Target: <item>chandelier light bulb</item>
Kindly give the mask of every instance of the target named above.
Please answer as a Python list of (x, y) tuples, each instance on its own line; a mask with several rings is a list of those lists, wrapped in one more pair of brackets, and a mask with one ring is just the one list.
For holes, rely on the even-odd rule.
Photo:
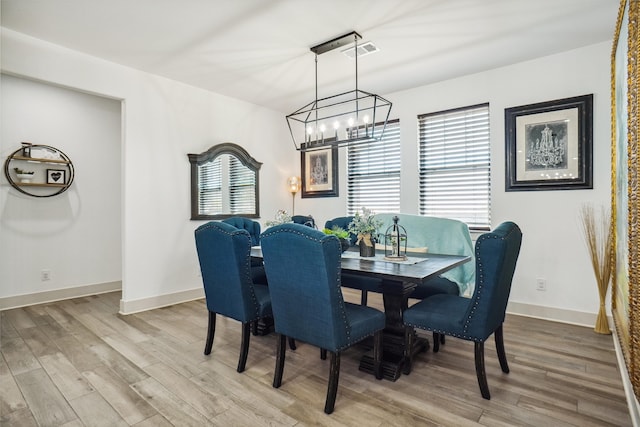
[(368, 137), (368, 130), (369, 116), (367, 115), (366, 114), (363, 118), (364, 127), (365, 131), (365, 136)]

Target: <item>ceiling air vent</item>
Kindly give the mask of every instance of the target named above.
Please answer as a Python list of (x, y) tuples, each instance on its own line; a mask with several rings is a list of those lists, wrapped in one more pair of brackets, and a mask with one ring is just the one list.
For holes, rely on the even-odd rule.
[[(358, 57), (360, 57), (373, 53), (380, 51), (372, 42), (365, 42), (357, 45), (357, 51)], [(353, 59), (355, 56), (354, 51), (355, 53), (355, 49), (352, 45), (352, 47), (346, 49), (341, 52), (346, 55), (346, 56)]]

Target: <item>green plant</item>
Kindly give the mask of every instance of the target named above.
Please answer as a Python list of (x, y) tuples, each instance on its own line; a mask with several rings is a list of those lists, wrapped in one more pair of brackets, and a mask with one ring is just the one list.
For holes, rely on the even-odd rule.
[(26, 174), (33, 175), (34, 173), (34, 171), (27, 171), (16, 167), (14, 170), (16, 173), (17, 174)]
[(326, 234), (330, 235), (334, 235), (340, 238), (348, 240), (350, 237), (349, 232), (340, 227), (336, 226), (335, 225), (332, 229), (324, 228), (322, 231)]

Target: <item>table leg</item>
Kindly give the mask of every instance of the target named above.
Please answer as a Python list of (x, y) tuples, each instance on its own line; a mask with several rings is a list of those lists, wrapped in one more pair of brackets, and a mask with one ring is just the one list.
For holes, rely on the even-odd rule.
[[(408, 374), (411, 368), (409, 363), (405, 364), (404, 354), (406, 335), (403, 319), (403, 312), (408, 306), (408, 297), (415, 288), (415, 284), (383, 280), (382, 285), (386, 322), (386, 326), (383, 332), (383, 378), (393, 381), (397, 380), (402, 373)], [(412, 355), (428, 350), (429, 344), (426, 339), (418, 337), (412, 329), (413, 338)], [(372, 352), (367, 352), (361, 359), (359, 370), (373, 374), (373, 357)]]

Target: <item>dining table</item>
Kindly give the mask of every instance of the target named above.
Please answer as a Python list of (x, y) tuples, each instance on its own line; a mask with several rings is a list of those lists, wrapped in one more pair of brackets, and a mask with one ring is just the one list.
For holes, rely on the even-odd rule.
[[(378, 249), (373, 257), (361, 257), (357, 247), (353, 247), (342, 253), (341, 264), (342, 272), (360, 276), (379, 279), (380, 283), (379, 291), (382, 295), (386, 322), (383, 334), (383, 379), (395, 381), (404, 373), (409, 374), (409, 367), (405, 363), (406, 328), (403, 322), (403, 311), (408, 308), (408, 302), (411, 294), (417, 285), (436, 277), (471, 260), (471, 256), (428, 253), (408, 253), (407, 260), (391, 260), (385, 259), (385, 251)], [(428, 350), (429, 346), (427, 339), (417, 336), (415, 330), (410, 330), (414, 334), (413, 347), (409, 350), (414, 354)], [(359, 366), (360, 370), (374, 375), (372, 351), (368, 351), (362, 356)], [(262, 258), (261, 247), (252, 247), (251, 252), (252, 257)]]

